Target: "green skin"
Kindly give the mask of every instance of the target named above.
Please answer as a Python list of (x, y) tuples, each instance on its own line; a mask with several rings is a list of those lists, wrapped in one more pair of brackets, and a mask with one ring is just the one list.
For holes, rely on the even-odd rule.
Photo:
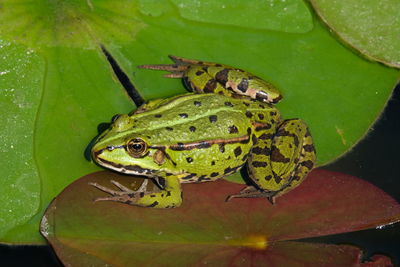
[(91, 184), (110, 195), (96, 200), (116, 201), (134, 205), (158, 208), (171, 208), (179, 206), (182, 202), (181, 183), (213, 181), (239, 171), (247, 163), (248, 174), (254, 184), (229, 197), (266, 197), (273, 203), (274, 198), (287, 192), (300, 184), (315, 164), (315, 152), (311, 136), (305, 123), (298, 119), (286, 120), (282, 121), (278, 110), (272, 105), (281, 99), (280, 93), (270, 84), (247, 72), (220, 64), (171, 57), (176, 64), (164, 65), (146, 65), (141, 68), (164, 70), (171, 71), (166, 77), (183, 78), (189, 88), (195, 92), (170, 98), (151, 101), (129, 115), (121, 115), (112, 123), (111, 127), (100, 136), (92, 149), (92, 158), (100, 165), (118, 172), (154, 178), (162, 184), (162, 190), (158, 192), (146, 192), (147, 182), (134, 191), (116, 182), (111, 182), (121, 190), (112, 190), (95, 183)]

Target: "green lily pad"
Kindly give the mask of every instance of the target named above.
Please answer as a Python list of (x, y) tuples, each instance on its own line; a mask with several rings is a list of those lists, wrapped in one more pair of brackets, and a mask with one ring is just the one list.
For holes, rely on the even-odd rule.
[(174, 0), (172, 1), (178, 10), (180, 15), (185, 19), (214, 24), (231, 25), (242, 27), (247, 27), (253, 29), (261, 29), (281, 31), (295, 33), (303, 33), (311, 30), (313, 26), (311, 14), (306, 5), (303, 1), (295, 0), (280, 1), (272, 0), (256, 0), (250, 1), (232, 0), (208, 1), (204, 2), (180, 0)]
[(321, 0), (309, 0), (319, 15), (325, 22), (344, 42), (357, 50), (368, 58), (381, 62), (389, 66), (400, 68), (400, 15), (399, 17), (400, 3), (398, 0), (350, 0), (343, 1)]
[(42, 221), (42, 233), (54, 248), (58, 256), (65, 265), (82, 265), (101, 266), (108, 264), (119, 266), (153, 265), (176, 266), (190, 266), (203, 263), (226, 266), (240, 263), (244, 266), (250, 266), (257, 262), (277, 262), (279, 266), (335, 264), (346, 266), (355, 265), (360, 259), (361, 251), (355, 247), (318, 244), (290, 241), (297, 239), (366, 229), (400, 221), (400, 206), (396, 201), (379, 189), (360, 179), (344, 174), (321, 170), (314, 170), (301, 186), (283, 196), (278, 198), (275, 205), (271, 205), (266, 199), (236, 199), (226, 202), (226, 197), (239, 191), (244, 186), (221, 180), (215, 182), (183, 185), (183, 204), (179, 208), (163, 210), (131, 206), (126, 204), (111, 202), (96, 202), (92, 200), (107, 195), (87, 183), (94, 182), (109, 186), (111, 178), (127, 186), (138, 187), (143, 180), (107, 172), (100, 172), (88, 175), (76, 181), (66, 188), (50, 205)]
[[(76, 0), (52, 1), (3, 0), (0, 18), (0, 41), (0, 55), (8, 59), (0, 61), (0, 77), (2, 113), (9, 123), (1, 134), (5, 147), (1, 150), (0, 165), (8, 170), (2, 175), (6, 185), (1, 188), (1, 199), (9, 204), (0, 206), (0, 241), (19, 243), (45, 242), (37, 231), (40, 219), (49, 202), (66, 186), (78, 178), (99, 168), (85, 159), (84, 152), (90, 142), (96, 135), (100, 123), (108, 122), (115, 113), (126, 113), (135, 108), (115, 74), (102, 50), (104, 46), (145, 99), (162, 98), (186, 92), (180, 81), (162, 78), (159, 72), (137, 69), (136, 65), (169, 63), (168, 54), (224, 63), (245, 69), (276, 84), (283, 91), (284, 99), (278, 106), (285, 118), (303, 118), (309, 125), (315, 140), (320, 165), (335, 159), (353, 146), (364, 134), (381, 112), (399, 75), (398, 71), (362, 59), (338, 43), (320, 23), (314, 20), (312, 29), (304, 28), (298, 33), (282, 28), (273, 31), (257, 25), (241, 27), (242, 19), (233, 17), (225, 24), (209, 15), (208, 22), (185, 18), (189, 11), (178, 7), (180, 2), (160, 1), (81, 1)], [(293, 17), (304, 18), (306, 13), (299, 7)], [(10, 94), (9, 88), (15, 88), (16, 102)], [(227, 5), (226, 11), (237, 12), (233, 6)], [(275, 20), (266, 15), (271, 11), (265, 11), (265, 20)], [(287, 1), (287, 9), (295, 1)], [(200, 3), (212, 5), (211, 0)], [(236, 181), (242, 180), (236, 174)]]

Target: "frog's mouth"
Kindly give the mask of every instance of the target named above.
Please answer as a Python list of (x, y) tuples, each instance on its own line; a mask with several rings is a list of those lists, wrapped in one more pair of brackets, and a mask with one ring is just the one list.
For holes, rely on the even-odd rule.
[(117, 163), (116, 163), (109, 161), (97, 156), (94, 160), (100, 165), (107, 168), (118, 172), (123, 173), (134, 175), (154, 176), (155, 170), (147, 169), (141, 167), (137, 165), (124, 165)]

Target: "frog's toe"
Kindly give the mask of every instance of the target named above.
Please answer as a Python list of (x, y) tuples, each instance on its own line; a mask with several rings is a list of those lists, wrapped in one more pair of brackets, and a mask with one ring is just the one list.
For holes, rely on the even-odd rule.
[(259, 189), (254, 186), (250, 185), (251, 186), (248, 186), (244, 188), (240, 191), (240, 194), (250, 193), (255, 192), (259, 192)]
[(234, 198), (267, 198), (270, 203), (273, 204), (275, 203), (275, 196), (277, 192), (273, 191), (262, 191), (253, 186), (248, 186), (243, 189), (237, 194), (233, 194), (228, 196), (226, 200), (227, 201), (229, 201)]
[(98, 189), (111, 195), (123, 195), (124, 193), (123, 191), (119, 191), (110, 189), (110, 188), (103, 186), (97, 183), (93, 183), (91, 182), (88, 184)]

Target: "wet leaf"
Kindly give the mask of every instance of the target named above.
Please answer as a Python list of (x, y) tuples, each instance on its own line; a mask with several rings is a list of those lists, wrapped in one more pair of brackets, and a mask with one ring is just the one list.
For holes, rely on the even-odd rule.
[[(0, 199), (8, 203), (0, 207), (0, 242), (43, 242), (37, 231), (40, 218), (51, 199), (74, 180), (99, 168), (85, 159), (84, 153), (90, 142), (96, 135), (99, 124), (109, 122), (114, 114), (128, 112), (135, 108), (102, 51), (102, 46), (109, 52), (146, 100), (179, 94), (185, 92), (180, 80), (164, 79), (159, 72), (136, 69), (139, 64), (170, 63), (165, 55), (170, 54), (224, 63), (243, 68), (276, 84), (282, 91), (285, 98), (278, 106), (285, 118), (302, 118), (309, 124), (316, 143), (319, 165), (332, 161), (351, 147), (362, 137), (381, 111), (398, 77), (398, 71), (362, 59), (338, 43), (318, 21), (313, 20), (313, 29), (309, 24), (307, 11), (299, 1), (287, 1), (273, 7), (268, 4), (257, 10), (248, 7), (249, 16), (265, 17), (265, 24), (239, 26), (243, 20), (239, 15), (228, 20), (213, 17), (214, 11), (201, 18), (191, 16), (192, 9), (179, 6), (183, 1), (86, 1), (74, 0), (56, 1), (0, 0), (1, 9), (0, 20), (0, 54), (5, 60), (0, 60), (1, 112), (8, 122), (1, 134), (0, 166), (5, 170)], [(275, 12), (276, 8), (296, 12), (282, 19), (266, 15)], [(198, 10), (204, 13), (206, 5), (215, 7), (215, 1), (203, 1)], [(298, 22), (301, 27), (299, 31), (291, 27)], [(200, 1), (186, 1), (188, 7)], [(237, 11), (227, 4), (226, 10)], [(235, 180), (242, 181), (238, 173)]]
[(327, 24), (344, 42), (357, 50), (368, 58), (381, 62), (387, 65), (400, 68), (400, 19), (399, 14), (400, 6), (400, 2), (396, 0), (348, 0), (344, 1), (320, 0), (310, 0), (317, 12)]
[(109, 187), (111, 178), (127, 186), (138, 187), (142, 180), (107, 172), (100, 172), (88, 175), (68, 186), (51, 204), (42, 221), (42, 234), (47, 238), (64, 264), (80, 265), (89, 263), (98, 266), (106, 264), (127, 265), (159, 264), (172, 265), (214, 264), (219, 263), (223, 265), (242, 263), (246, 266), (258, 262), (273, 262), (282, 265), (303, 264), (341, 263), (346, 266), (357, 263), (361, 254), (359, 249), (352, 247), (284, 241), (289, 240), (360, 230), (400, 221), (400, 206), (396, 201), (379, 189), (364, 181), (348, 175), (321, 170), (314, 170), (302, 186), (277, 199), (277, 203), (272, 205), (264, 199), (235, 199), (225, 203), (226, 196), (238, 192), (244, 186), (222, 180), (200, 184), (183, 184), (184, 199), (181, 207), (174, 209), (156, 209), (137, 207), (115, 202), (93, 202), (96, 198), (106, 194), (88, 185), (89, 182), (96, 182)]

